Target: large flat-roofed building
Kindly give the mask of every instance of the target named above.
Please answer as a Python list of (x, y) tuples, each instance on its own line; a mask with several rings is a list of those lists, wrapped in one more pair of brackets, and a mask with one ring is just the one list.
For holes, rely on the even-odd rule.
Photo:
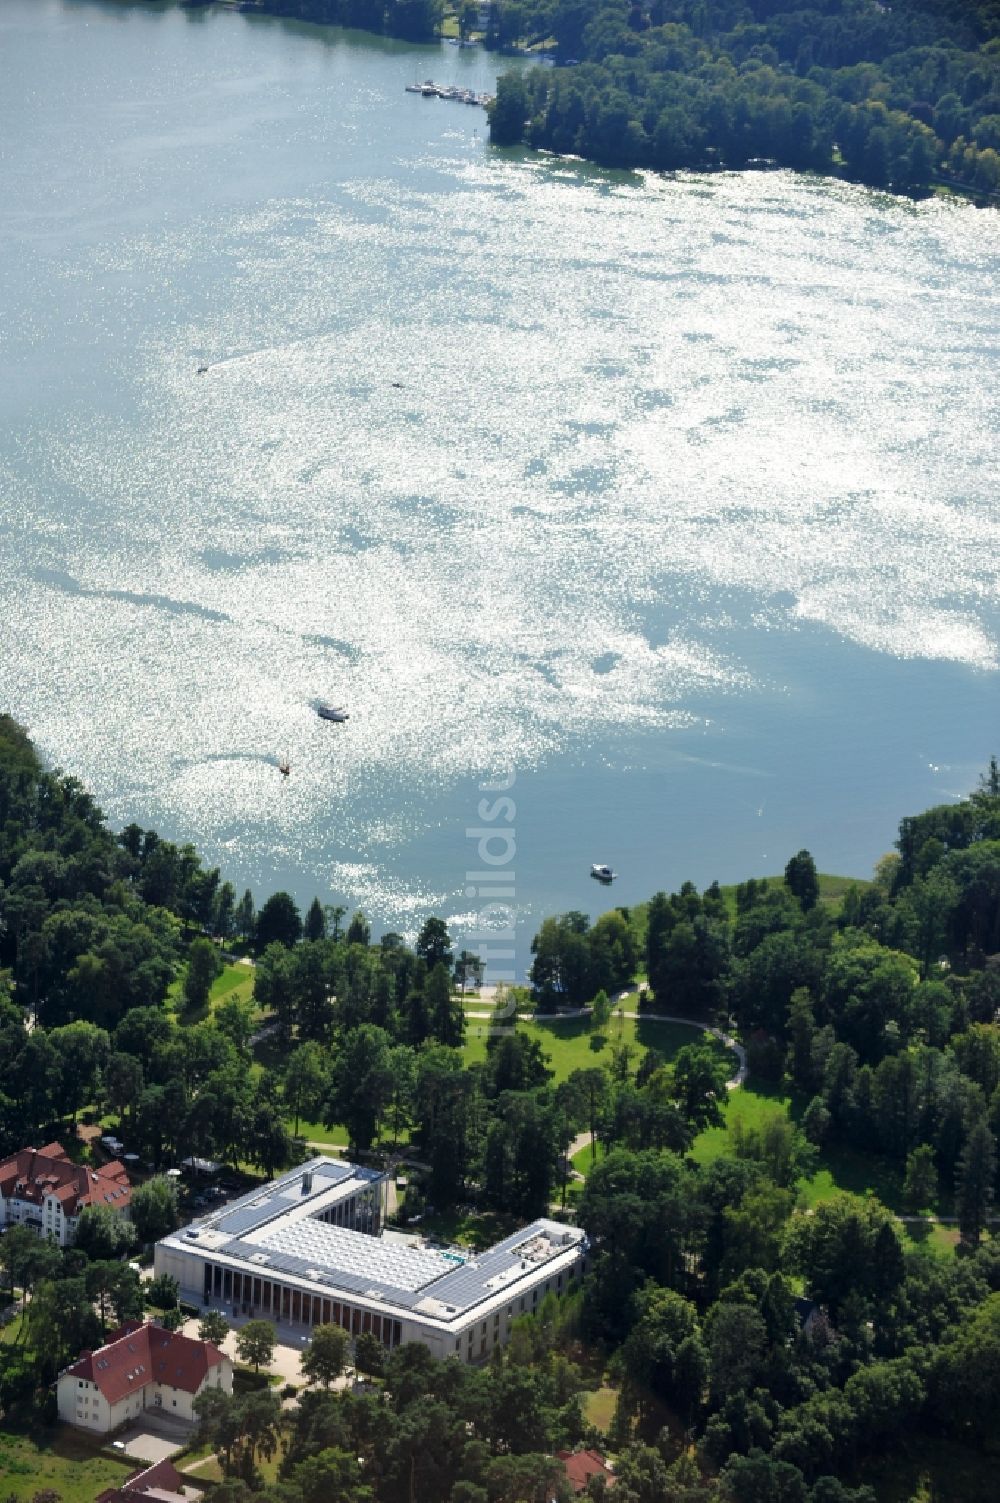
[(158, 1243), (155, 1250), (155, 1273), (168, 1273), (179, 1281), (182, 1299), (235, 1316), (274, 1320), (283, 1339), (300, 1341), (315, 1324), (339, 1324), (354, 1337), (370, 1331), (389, 1348), (416, 1340), (438, 1355), (478, 1361), (507, 1340), (512, 1321), (534, 1311), (547, 1293), (565, 1293), (584, 1271), (587, 1245), (581, 1229), (539, 1219), (484, 1252), (444, 1251), (383, 1230), (386, 1182), (383, 1174), (321, 1156)]

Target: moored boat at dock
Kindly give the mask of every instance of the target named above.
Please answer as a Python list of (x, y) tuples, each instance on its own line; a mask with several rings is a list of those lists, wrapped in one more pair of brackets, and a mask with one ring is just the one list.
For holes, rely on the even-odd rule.
[(426, 98), (439, 98), (487, 108), (493, 101), (493, 96), (486, 94), (480, 94), (473, 90), (452, 84), (439, 84), (429, 78), (421, 83), (416, 82), (405, 85), (405, 92), (417, 93)]

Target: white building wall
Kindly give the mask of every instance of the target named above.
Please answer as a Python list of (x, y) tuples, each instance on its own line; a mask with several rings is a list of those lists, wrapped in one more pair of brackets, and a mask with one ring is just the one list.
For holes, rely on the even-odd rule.
[(141, 1388), (136, 1391), (126, 1395), (114, 1405), (110, 1406), (110, 1429), (117, 1429), (140, 1416), (144, 1408), (145, 1389)]
[(68, 1374), (62, 1374), (57, 1383), (57, 1405), (59, 1416), (63, 1422), (99, 1433), (105, 1433), (112, 1428), (111, 1407), (93, 1382), (76, 1378)]
[(174, 1417), (193, 1422), (196, 1418), (193, 1401), (207, 1389), (218, 1388), (227, 1393), (232, 1393), (233, 1373), (231, 1360), (225, 1356), (222, 1364), (210, 1370), (195, 1394), (166, 1383), (153, 1382), (147, 1385), (145, 1392), (145, 1408), (157, 1410)]
[(191, 1255), (158, 1242), (154, 1248), (154, 1277), (167, 1273), (178, 1281), (181, 1301), (194, 1304), (200, 1307), (203, 1303), (204, 1277), (204, 1259), (194, 1251)]

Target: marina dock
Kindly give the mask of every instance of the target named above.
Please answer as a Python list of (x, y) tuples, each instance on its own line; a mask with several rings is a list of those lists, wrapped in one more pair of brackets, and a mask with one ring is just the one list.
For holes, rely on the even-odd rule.
[(405, 92), (421, 94), (424, 98), (438, 98), (488, 108), (493, 102), (494, 96), (487, 94), (479, 94), (472, 90), (454, 85), (441, 85), (429, 79), (421, 83), (417, 82), (405, 86)]

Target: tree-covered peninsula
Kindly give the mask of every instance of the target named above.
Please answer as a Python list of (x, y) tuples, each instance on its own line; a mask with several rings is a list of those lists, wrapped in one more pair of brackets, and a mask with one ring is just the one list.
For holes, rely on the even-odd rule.
[(1000, 6), (991, 0), (746, 0), (519, 0), (520, 30), (529, 35), (555, 37), (557, 60), (576, 66), (503, 74), (490, 127), (495, 144), (518, 143), (584, 156), (606, 165), (666, 170), (715, 166), (737, 170), (756, 160), (827, 173), (840, 172), (873, 186), (917, 191), (945, 177), (987, 194), (1000, 188)]

